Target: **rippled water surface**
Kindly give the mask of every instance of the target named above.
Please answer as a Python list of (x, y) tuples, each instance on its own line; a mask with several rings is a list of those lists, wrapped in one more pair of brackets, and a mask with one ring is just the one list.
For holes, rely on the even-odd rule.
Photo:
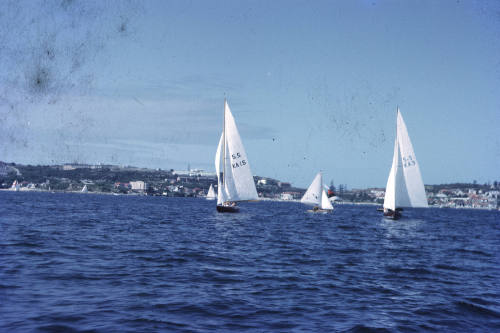
[(500, 213), (493, 211), (434, 209), (405, 211), (406, 217), (398, 221), (384, 220), (373, 206), (337, 205), (334, 214), (311, 214), (299, 203), (267, 202), (243, 204), (241, 214), (220, 214), (215, 211), (214, 202), (198, 199), (68, 194), (0, 192), (0, 331), (94, 331), (98, 332), (205, 331), (283, 331), (306, 332), (365, 331), (500, 331)]

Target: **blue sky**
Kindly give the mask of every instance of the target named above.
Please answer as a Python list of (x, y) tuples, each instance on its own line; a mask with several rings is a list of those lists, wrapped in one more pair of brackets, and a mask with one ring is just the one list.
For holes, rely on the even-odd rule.
[(5, 1), (0, 3), (0, 127), (0, 160), (37, 164), (73, 162), (106, 163), (180, 169), (190, 166), (211, 170), (222, 123), (223, 99), (227, 97), (239, 128), (254, 174), (291, 181), (294, 185), (306, 187), (319, 169), (324, 172), (324, 179), (346, 184), (350, 187), (385, 186), (392, 159), (396, 114), (398, 104), (406, 122), (425, 184), (478, 181), (482, 183), (500, 179), (500, 44), (500, 6), (498, 2), (474, 1), (205, 1), (96, 2), (74, 1)]

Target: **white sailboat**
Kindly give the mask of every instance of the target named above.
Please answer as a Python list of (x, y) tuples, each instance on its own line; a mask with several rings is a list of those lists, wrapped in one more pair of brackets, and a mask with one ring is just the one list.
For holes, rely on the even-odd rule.
[(304, 195), (301, 200), (301, 202), (307, 204), (314, 205), (314, 208), (311, 210), (307, 210), (310, 212), (328, 212), (333, 211), (333, 206), (328, 198), (323, 185), (322, 175), (320, 171), (316, 176)]
[(15, 191), (19, 191), (20, 189), (20, 185), (16, 179), (11, 186), (10, 190)]
[(88, 190), (87, 185), (84, 185), (84, 186), (81, 191), (81, 193), (88, 193)]
[(258, 197), (253, 177), (251, 171), (247, 156), (232, 114), (226, 100), (225, 99), (224, 104), (223, 130), (219, 142), (215, 158), (215, 164), (218, 181), (217, 206), (217, 211), (222, 212), (235, 212), (239, 210), (236, 207), (236, 202), (243, 201), (256, 200)]
[(211, 184), (208, 191), (206, 198), (206, 200), (212, 200), (216, 199), (216, 195), (214, 190), (212, 184)]
[(397, 127), (392, 166), (389, 175), (386, 188), (384, 202), (384, 215), (393, 218), (399, 218), (402, 208), (413, 207), (428, 207), (425, 190), (419, 167), (408, 133), (407, 129), (398, 107), (397, 112)]

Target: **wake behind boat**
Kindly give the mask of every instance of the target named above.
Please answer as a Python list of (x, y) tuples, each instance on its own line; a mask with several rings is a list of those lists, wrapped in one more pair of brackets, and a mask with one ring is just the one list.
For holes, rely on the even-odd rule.
[(410, 207), (428, 207), (425, 191), (418, 163), (402, 116), (398, 107), (397, 112), (397, 126), (394, 150), (393, 161), (388, 179), (386, 188), (383, 209), (384, 207), (384, 216), (394, 219), (400, 218), (403, 208)]
[(242, 201), (247, 201), (259, 199), (257, 193), (247, 156), (232, 114), (226, 100), (225, 100), (224, 105), (223, 130), (219, 142), (215, 158), (215, 164), (218, 181), (217, 206), (217, 212), (238, 212), (239, 210), (235, 203)]
[(316, 176), (304, 195), (301, 200), (301, 202), (306, 204), (313, 205), (313, 209), (307, 211), (309, 212), (318, 213), (325, 213), (333, 211), (333, 207), (323, 187), (322, 175), (320, 171)]

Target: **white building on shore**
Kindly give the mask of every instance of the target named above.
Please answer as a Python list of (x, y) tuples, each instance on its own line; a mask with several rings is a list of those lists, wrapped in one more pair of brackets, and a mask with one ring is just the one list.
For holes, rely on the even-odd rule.
[(147, 184), (143, 181), (132, 181), (130, 182), (131, 190), (136, 191), (143, 192), (147, 190)]

